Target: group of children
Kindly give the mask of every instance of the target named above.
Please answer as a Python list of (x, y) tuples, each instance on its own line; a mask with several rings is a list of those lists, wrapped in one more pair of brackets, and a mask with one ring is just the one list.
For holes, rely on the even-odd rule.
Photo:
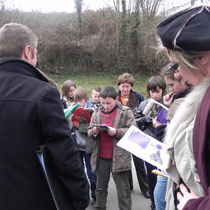
[[(152, 99), (169, 107), (168, 117), (167, 118), (169, 123), (175, 111), (181, 100), (190, 90), (190, 86), (180, 79), (178, 80), (174, 78), (173, 73), (167, 65), (162, 71), (161, 76), (153, 76), (148, 80), (147, 87), (147, 91), (149, 98), (141, 103), (135, 111), (119, 102), (118, 98), (118, 94), (115, 88), (111, 86), (104, 87), (103, 89), (99, 88), (93, 88), (91, 95), (91, 99), (89, 102), (87, 92), (82, 88), (76, 88), (75, 83), (70, 80), (63, 83), (62, 90), (62, 101), (65, 107), (79, 103), (79, 107), (93, 109), (90, 121), (82, 122), (72, 120), (74, 113), (69, 118), (71, 131), (75, 136), (75, 141), (79, 151), (80, 157), (84, 168), (84, 162), (86, 167), (91, 189), (91, 196), (93, 200), (94, 209), (106, 209), (106, 205), (108, 192), (108, 185), (111, 172), (115, 183), (118, 196), (118, 201), (119, 209), (124, 210), (131, 210), (131, 188), (129, 179), (131, 168), (131, 154), (125, 150), (117, 146), (118, 141), (122, 138), (131, 125), (138, 126), (142, 131), (159, 140), (163, 141), (166, 124), (162, 125), (156, 119), (152, 119), (143, 114), (144, 109), (148, 102)], [(165, 196), (167, 182), (167, 178), (155, 175), (150, 172), (156, 167), (146, 162), (147, 175), (152, 204), (150, 209), (164, 210), (166, 205)], [(106, 124), (108, 129), (103, 129), (97, 126), (99, 124)], [(166, 95), (166, 82), (169, 87), (170, 93)]]
[[(75, 141), (76, 147), (78, 148), (79, 154), (83, 167), (85, 166), (87, 171), (87, 175), (90, 183), (91, 195), (91, 196), (93, 200), (93, 204), (95, 204), (96, 198), (95, 194), (96, 186), (96, 173), (92, 171), (92, 168), (90, 162), (94, 146), (94, 141), (87, 135), (88, 127), (90, 122), (89, 119), (91, 118), (83, 118), (87, 120), (85, 120), (81, 121), (81, 119), (77, 120), (77, 119), (74, 115), (70, 115), (68, 118), (69, 124), (71, 130), (71, 134)], [(101, 89), (100, 87), (95, 88), (92, 90), (91, 97), (91, 101), (88, 100), (88, 94), (86, 90), (82, 88), (77, 88), (75, 83), (70, 80), (68, 80), (63, 83), (61, 90), (62, 92), (61, 97), (61, 101), (63, 105), (64, 109), (65, 109), (72, 106), (72, 105), (79, 104), (78, 108), (82, 108), (89, 109), (89, 114), (90, 114), (100, 106), (100, 100), (99, 96)]]

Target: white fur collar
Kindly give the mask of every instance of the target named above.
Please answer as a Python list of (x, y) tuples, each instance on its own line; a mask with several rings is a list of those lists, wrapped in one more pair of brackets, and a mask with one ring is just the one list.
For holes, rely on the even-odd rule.
[(207, 78), (206, 78), (197, 86), (193, 88), (192, 92), (187, 95), (184, 100), (180, 105), (177, 110), (172, 120), (168, 126), (167, 125), (167, 130), (165, 140), (165, 142), (170, 144), (170, 142), (172, 139), (172, 138), (176, 137), (176, 133), (178, 135), (177, 131), (179, 130), (178, 127), (183, 123), (187, 125), (188, 124), (193, 121), (193, 120), (195, 117), (200, 104), (207, 90), (210, 85), (210, 77), (209, 77)]

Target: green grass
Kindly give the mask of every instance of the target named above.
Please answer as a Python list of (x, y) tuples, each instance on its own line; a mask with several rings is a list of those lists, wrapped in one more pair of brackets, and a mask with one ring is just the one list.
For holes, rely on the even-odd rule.
[[(75, 82), (77, 87), (81, 87), (87, 90), (88, 94), (90, 94), (92, 89), (95, 87), (100, 87), (102, 88), (109, 85), (115, 87), (118, 92), (119, 87), (116, 84), (117, 79), (119, 76), (119, 74), (115, 74), (117, 75), (102, 72), (98, 72), (91, 75), (89, 73), (88, 75), (80, 74), (61, 75), (48, 74), (48, 76), (54, 80), (58, 86), (59, 90), (61, 90), (62, 83), (67, 80), (71, 80)], [(142, 94), (146, 97), (146, 85), (147, 81), (150, 76), (151, 75), (137, 74), (132, 74), (135, 79), (135, 83), (132, 89)]]

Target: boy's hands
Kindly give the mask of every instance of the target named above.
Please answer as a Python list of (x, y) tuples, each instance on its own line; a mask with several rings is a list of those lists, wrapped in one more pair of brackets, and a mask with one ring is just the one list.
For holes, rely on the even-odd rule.
[[(106, 130), (109, 135), (111, 136), (115, 136), (117, 131), (115, 128), (111, 127), (110, 126), (108, 130)], [(93, 127), (93, 136), (97, 137), (96, 136), (101, 132), (101, 129), (97, 127)]]
[(109, 127), (109, 130), (108, 128), (107, 133), (111, 136), (115, 136), (116, 134), (116, 129), (112, 127)]
[(163, 125), (161, 123), (157, 121), (157, 117), (155, 117), (152, 121), (155, 128), (156, 128), (161, 125)]
[(101, 131), (101, 129), (97, 127), (93, 127), (93, 136), (97, 136)]

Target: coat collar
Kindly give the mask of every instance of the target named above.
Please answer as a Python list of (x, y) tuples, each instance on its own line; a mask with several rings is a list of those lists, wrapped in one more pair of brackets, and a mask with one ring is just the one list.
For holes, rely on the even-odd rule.
[(0, 58), (0, 72), (3, 71), (18, 73), (27, 75), (28, 76), (34, 77), (40, 80), (47, 82), (49, 82), (48, 78), (38, 69), (27, 62), (19, 58), (13, 57), (2, 57), (4, 58)]

